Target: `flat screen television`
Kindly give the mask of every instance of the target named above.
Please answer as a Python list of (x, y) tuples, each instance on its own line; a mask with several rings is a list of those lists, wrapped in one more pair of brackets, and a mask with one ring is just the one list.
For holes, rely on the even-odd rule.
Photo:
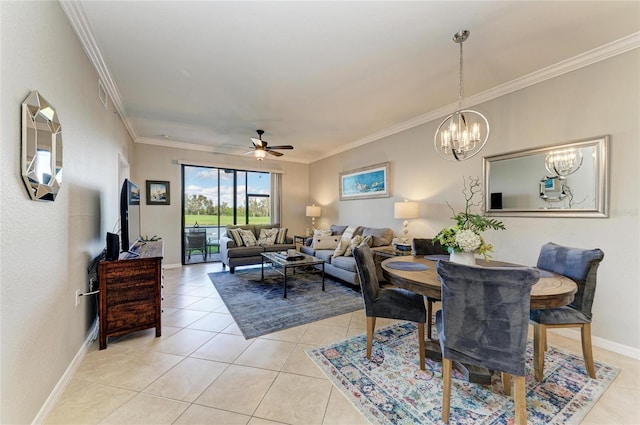
[(141, 239), (140, 212), (140, 188), (129, 179), (125, 179), (121, 189), (120, 206), (120, 212), (121, 232), (120, 236), (122, 252), (132, 251), (132, 246)]

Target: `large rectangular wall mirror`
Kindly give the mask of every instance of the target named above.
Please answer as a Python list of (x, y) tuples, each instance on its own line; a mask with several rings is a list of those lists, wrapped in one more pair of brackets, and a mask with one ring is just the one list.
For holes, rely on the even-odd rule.
[(577, 217), (608, 217), (608, 135), (563, 144), (518, 151), (485, 157), (483, 164), (485, 187), (485, 210), (488, 215), (497, 216)]

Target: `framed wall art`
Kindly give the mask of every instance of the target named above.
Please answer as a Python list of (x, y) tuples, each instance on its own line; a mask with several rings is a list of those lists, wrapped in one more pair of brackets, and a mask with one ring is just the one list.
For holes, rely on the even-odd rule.
[(147, 205), (170, 205), (170, 181), (156, 181), (146, 180), (146, 195)]
[(389, 197), (390, 193), (388, 180), (389, 162), (377, 164), (349, 171), (341, 172), (339, 177), (340, 193), (340, 200), (365, 199)]

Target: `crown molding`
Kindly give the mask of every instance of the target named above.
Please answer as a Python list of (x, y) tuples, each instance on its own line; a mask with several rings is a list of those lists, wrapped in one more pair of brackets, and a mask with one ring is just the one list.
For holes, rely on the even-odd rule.
[[(160, 139), (139, 137), (133, 141), (136, 143), (179, 149), (183, 149), (206, 152), (215, 154), (237, 156), (246, 156), (242, 155), (233, 154), (223, 150), (212, 146), (177, 141), (175, 140), (164, 140)], [(281, 157), (277, 161), (298, 163), (307, 164), (307, 166), (310, 162), (306, 160), (296, 159), (288, 159)], [(268, 160), (272, 160), (274, 158), (268, 158)]]
[[(621, 54), (640, 48), (640, 31), (630, 35), (542, 69), (472, 96), (463, 99), (463, 107), (468, 108), (500, 97), (525, 88)], [(341, 146), (340, 148), (315, 158), (312, 163), (401, 132), (446, 116), (455, 111), (458, 106), (457, 101), (446, 106), (411, 119), (399, 124), (350, 143)]]
[(208, 153), (215, 152), (215, 148), (211, 146), (177, 141), (175, 140), (163, 140), (159, 139), (142, 137), (139, 137), (133, 140), (136, 143), (159, 146), (164, 147), (181, 149), (185, 149), (197, 151), (210, 152)]
[(112, 77), (104, 60), (101, 52), (93, 35), (91, 27), (81, 2), (77, 1), (58, 1), (61, 7), (72, 27), (76, 33), (90, 61), (94, 67), (103, 85), (132, 140), (136, 141), (137, 135), (135, 127), (127, 115), (123, 101), (116, 83)]

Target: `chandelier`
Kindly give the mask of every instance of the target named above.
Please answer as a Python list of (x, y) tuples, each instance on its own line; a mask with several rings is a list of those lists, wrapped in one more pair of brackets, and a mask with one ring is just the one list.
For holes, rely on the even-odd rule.
[(460, 44), (459, 86), (458, 107), (457, 111), (445, 118), (438, 127), (434, 137), (434, 146), (436, 151), (442, 158), (453, 161), (460, 161), (468, 159), (476, 155), (484, 146), (488, 140), (489, 132), (489, 125), (488, 121), (484, 115), (474, 110), (462, 110), (463, 84), (463, 43), (469, 37), (470, 31), (464, 30), (455, 34), (453, 38), (453, 42)]
[(551, 173), (558, 176), (567, 176), (574, 173), (581, 167), (583, 160), (583, 156), (581, 150), (570, 148), (556, 151), (552, 151), (545, 157), (545, 168)]

